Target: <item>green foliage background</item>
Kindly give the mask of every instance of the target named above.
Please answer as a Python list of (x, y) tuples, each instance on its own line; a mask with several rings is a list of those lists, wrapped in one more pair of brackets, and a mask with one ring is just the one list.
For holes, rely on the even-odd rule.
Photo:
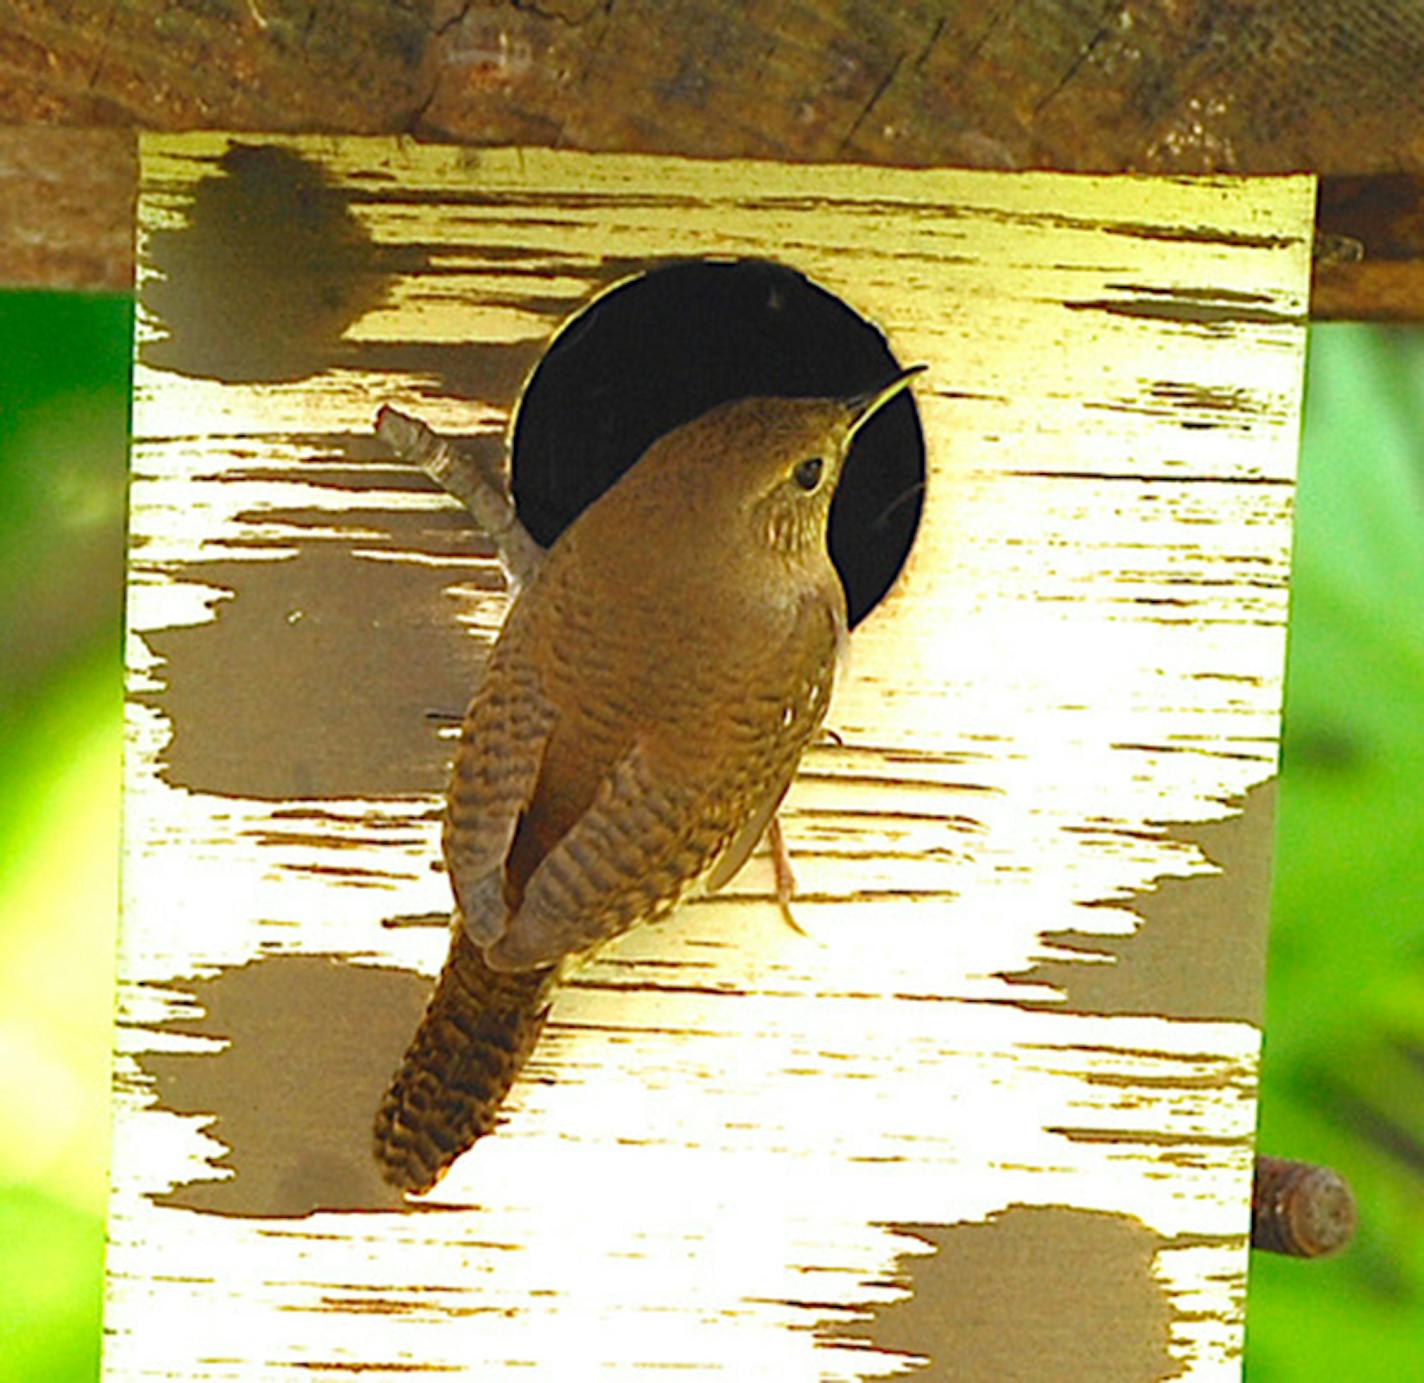
[[(1247, 1372), (1253, 1383), (1417, 1377), (1424, 1354), (1424, 793), (1424, 333), (1336, 325), (1312, 328), (1306, 426), (1298, 514), (1262, 1109), (1263, 1148), (1333, 1164), (1354, 1182), (1363, 1218), (1357, 1245), (1338, 1260), (1308, 1264), (1255, 1255), (1249, 1294)], [(0, 825), (0, 1103), (7, 1115), (0, 1157), (0, 1380), (88, 1381), (98, 1373), (112, 972), (117, 891), (120, 605), (131, 301), (125, 297), (0, 293)]]

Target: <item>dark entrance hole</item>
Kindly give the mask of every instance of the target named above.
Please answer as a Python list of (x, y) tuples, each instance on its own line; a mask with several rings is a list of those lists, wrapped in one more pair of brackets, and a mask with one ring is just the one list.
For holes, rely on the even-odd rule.
[[(879, 331), (839, 299), (785, 265), (762, 260), (677, 262), (618, 286), (593, 303), (563, 329), (535, 370), (518, 410), (513, 439), (513, 490), (521, 519), (545, 547), (660, 436), (723, 402), (750, 396), (849, 396), (887, 381), (900, 367)], [(830, 514), (830, 552), (847, 592), (850, 623), (857, 623), (885, 595), (905, 561), (920, 518), (925, 469), (923, 436), (913, 401), (906, 393), (878, 413), (857, 436)]]

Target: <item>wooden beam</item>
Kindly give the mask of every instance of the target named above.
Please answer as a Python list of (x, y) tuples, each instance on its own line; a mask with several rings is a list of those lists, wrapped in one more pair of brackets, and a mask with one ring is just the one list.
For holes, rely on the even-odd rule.
[(32, 126), (0, 128), (0, 286), (128, 291), (133, 285), (134, 215), (137, 186), (137, 150), (133, 132), (122, 129), (70, 129)]
[(1313, 317), (1392, 321), (1424, 321), (1424, 176), (1397, 174), (1366, 177), (1327, 178), (1320, 184), (1317, 220), (1317, 256), (1312, 288)]
[[(80, 127), (62, 134), (28, 128), (0, 132), (0, 283), (118, 289), (130, 284), (134, 153), (133, 128), (409, 133), (422, 139), (804, 161), (1173, 173), (1312, 171), (1354, 183), (1365, 198), (1424, 174), (1424, 15), (1413, 0), (1132, 0), (1089, 6), (1078, 0), (907, 0), (875, 8), (844, 0), (741, 6), (706, 0), (545, 0), (541, 3), (361, 0), (330, 7), (299, 0), (237, 0), (191, 8), (150, 0), (101, 7), (64, 0), (13, 0), (0, 7), (0, 123)], [(1318, 316), (1418, 318), (1424, 311), (1424, 271), (1413, 239), (1378, 262), (1370, 245), (1361, 263), (1331, 262), (1317, 275)]]

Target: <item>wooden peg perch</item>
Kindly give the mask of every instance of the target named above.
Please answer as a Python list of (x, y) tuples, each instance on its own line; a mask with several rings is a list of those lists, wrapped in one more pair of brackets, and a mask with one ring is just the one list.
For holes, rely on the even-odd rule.
[(1257, 1155), (1253, 1182), (1251, 1244), (1256, 1249), (1304, 1258), (1316, 1258), (1331, 1255), (1343, 1249), (1353, 1237), (1357, 1221), (1356, 1203), (1349, 1184), (1333, 1169), (1304, 1162)]
[(375, 429), (378, 437), (404, 459), (416, 465), (448, 493), (461, 502), (494, 544), (512, 590), (527, 585), (543, 559), (543, 551), (521, 522), (507, 488), (478, 461), (466, 455), (421, 420), (384, 405), (377, 413)]

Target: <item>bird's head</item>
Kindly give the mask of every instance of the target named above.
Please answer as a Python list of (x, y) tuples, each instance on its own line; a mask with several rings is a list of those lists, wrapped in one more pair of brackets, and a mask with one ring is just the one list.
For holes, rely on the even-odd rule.
[(740, 527), (750, 522), (752, 540), (793, 559), (809, 551), (824, 551), (830, 506), (855, 434), (876, 412), (905, 389), (924, 366), (916, 364), (877, 389), (845, 398), (799, 398), (755, 397), (724, 404), (676, 430), (654, 448), (667, 453), (656, 461), (683, 476), (691, 499), (694, 492), (707, 510), (717, 510)]

